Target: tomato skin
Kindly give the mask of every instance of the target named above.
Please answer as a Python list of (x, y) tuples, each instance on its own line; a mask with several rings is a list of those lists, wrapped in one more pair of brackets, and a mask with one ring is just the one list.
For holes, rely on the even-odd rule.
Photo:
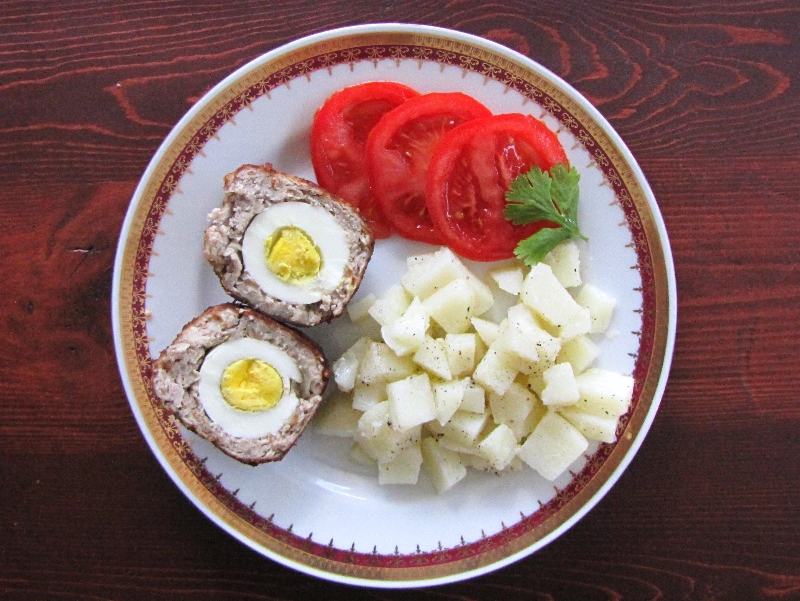
[(376, 238), (385, 238), (392, 234), (391, 229), (373, 195), (370, 186), (365, 164), (365, 147), (368, 134), (385, 114), (419, 93), (407, 86), (393, 82), (367, 82), (345, 88), (331, 95), (316, 113), (311, 130), (311, 158), (318, 184), (357, 208), (370, 223)]
[(430, 163), (426, 185), (426, 202), (431, 219), (444, 244), (463, 257), (478, 261), (495, 261), (511, 258), (518, 242), (546, 226), (547, 222), (516, 226), (504, 217), (505, 195), (511, 181), (534, 166), (546, 171), (558, 163), (569, 163), (564, 150), (556, 135), (544, 123), (530, 116), (519, 114), (503, 114), (468, 122), (450, 131), (441, 141)]
[(441, 244), (441, 239), (429, 216), (425, 196), (425, 190), (428, 166), (438, 143), (453, 128), (470, 120), (491, 115), (490, 111), (480, 103), (467, 95), (459, 93), (429, 93), (412, 98), (386, 114), (369, 134), (366, 147), (367, 168), (370, 184), (384, 215), (395, 231), (405, 238), (435, 244)]

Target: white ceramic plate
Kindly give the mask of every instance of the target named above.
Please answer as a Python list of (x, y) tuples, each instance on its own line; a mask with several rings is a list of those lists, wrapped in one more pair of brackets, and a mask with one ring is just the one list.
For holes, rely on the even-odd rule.
[[(268, 53), (235, 72), (206, 94), (176, 126), (153, 158), (135, 193), (122, 230), (114, 272), (113, 309), (116, 349), (122, 378), (136, 418), (156, 457), (184, 493), (215, 523), (260, 553), (303, 572), (342, 582), (385, 587), (409, 587), (451, 582), (491, 571), (532, 553), (568, 529), (603, 496), (631, 460), (651, 424), (665, 386), (674, 340), (676, 305), (674, 275), (668, 241), (656, 202), (634, 158), (602, 116), (570, 86), (536, 63), (501, 46), (473, 36), (437, 28), (406, 25), (371, 25), (335, 30), (305, 38)], [(347, 460), (348, 442), (308, 431), (282, 462), (252, 467), (235, 462), (167, 417), (151, 394), (151, 362), (187, 322), (211, 305), (229, 300), (201, 253), (207, 214), (222, 201), (222, 177), (244, 163), (272, 163), (276, 168), (314, 180), (309, 157), (309, 131), (314, 112), (332, 92), (368, 79), (404, 82), (420, 91), (462, 91), (480, 100), (495, 113), (526, 112), (542, 119), (559, 135), (571, 162), (581, 173), (580, 224), (590, 241), (582, 247), (583, 278), (617, 297), (618, 303), (610, 335), (597, 341), (603, 349), (597, 365), (635, 376), (634, 401), (617, 444), (594, 446), (553, 484), (527, 469), (499, 477), (473, 472), (446, 495), (437, 495), (424, 475), (415, 487), (379, 487), (374, 473)], [(395, 238), (379, 242), (358, 296), (380, 292), (399, 279), (407, 256), (431, 249)], [(333, 360), (353, 336), (347, 319), (310, 330)]]

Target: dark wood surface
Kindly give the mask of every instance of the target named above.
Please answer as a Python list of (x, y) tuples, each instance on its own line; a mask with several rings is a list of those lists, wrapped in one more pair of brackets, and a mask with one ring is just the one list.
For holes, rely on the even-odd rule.
[[(448, 3), (323, 0), (310, 11), (306, 2), (121, 2), (32, 0), (0, 2), (0, 274), (0, 599), (255, 599), (800, 599), (800, 169), (800, 4), (791, 1), (545, 2), (455, 0)], [(678, 281), (679, 323), (671, 379), (650, 435), (617, 486), (582, 521), (542, 551), (507, 568), (464, 583), (404, 592), (350, 588), (299, 574), (251, 552), (203, 517), (161, 470), (138, 429), (119, 381), (112, 342), (110, 304), (112, 265), (120, 226), (134, 187), (158, 145), (193, 102), (228, 73), (261, 54), (302, 35), (343, 25), (384, 21), (414, 22), (448, 27), (499, 41), (535, 59), (574, 85), (609, 119), (638, 159), (658, 199), (671, 239)]]

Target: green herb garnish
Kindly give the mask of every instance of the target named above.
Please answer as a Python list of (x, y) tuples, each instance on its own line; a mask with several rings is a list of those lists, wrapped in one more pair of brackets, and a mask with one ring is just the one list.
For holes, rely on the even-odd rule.
[(561, 242), (571, 238), (587, 239), (579, 230), (577, 222), (577, 207), (579, 195), (578, 183), (580, 176), (575, 168), (568, 168), (563, 164), (557, 164), (547, 173), (535, 166), (527, 173), (521, 174), (512, 181), (506, 195), (507, 204), (504, 210), (504, 216), (516, 225), (523, 225), (539, 221), (548, 221), (556, 223), (560, 227), (545, 227), (529, 237), (519, 242), (515, 250), (515, 255), (527, 265), (532, 266), (539, 262), (554, 248)]

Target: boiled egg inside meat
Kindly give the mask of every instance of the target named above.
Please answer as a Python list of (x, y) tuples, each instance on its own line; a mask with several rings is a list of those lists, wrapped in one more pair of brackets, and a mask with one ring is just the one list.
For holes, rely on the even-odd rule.
[(198, 396), (208, 417), (229, 435), (244, 438), (256, 438), (277, 432), (291, 416), (298, 404), (298, 399), (293, 390), (292, 382), (302, 383), (302, 375), (295, 361), (284, 351), (267, 341), (250, 338), (240, 338), (222, 343), (208, 352), (199, 370)]
[(253, 279), (266, 293), (285, 302), (298, 303), (315, 303), (339, 286), (345, 273), (350, 254), (347, 238), (342, 226), (332, 214), (323, 208), (303, 202), (288, 201), (270, 206), (255, 216), (245, 231), (242, 243), (242, 254), (244, 267)]

